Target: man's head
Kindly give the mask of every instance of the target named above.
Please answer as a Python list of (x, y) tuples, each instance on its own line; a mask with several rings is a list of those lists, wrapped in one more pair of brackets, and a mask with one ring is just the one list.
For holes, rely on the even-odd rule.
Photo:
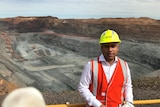
[(20, 88), (15, 90), (7, 95), (2, 104), (2, 107), (46, 107), (46, 105), (43, 97), (40, 91), (33, 87), (26, 87), (24, 88)]
[(110, 62), (111, 61), (113, 61), (115, 57), (118, 53), (119, 49), (119, 45), (121, 42), (121, 40), (120, 40), (118, 35), (115, 31), (111, 30), (107, 30), (105, 31), (101, 34), (99, 42), (101, 46), (101, 50), (106, 60)]

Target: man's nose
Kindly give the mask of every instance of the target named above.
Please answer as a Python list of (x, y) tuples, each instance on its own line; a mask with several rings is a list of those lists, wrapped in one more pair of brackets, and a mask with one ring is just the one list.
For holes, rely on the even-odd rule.
[(109, 51), (112, 51), (112, 47), (110, 45), (108, 48)]

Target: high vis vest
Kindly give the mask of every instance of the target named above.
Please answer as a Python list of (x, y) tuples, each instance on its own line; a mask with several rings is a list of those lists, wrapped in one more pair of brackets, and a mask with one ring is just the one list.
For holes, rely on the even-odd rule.
[(119, 58), (114, 72), (109, 83), (107, 80), (107, 78), (102, 67), (102, 65), (100, 61), (99, 60), (99, 56), (97, 59), (93, 60), (91, 60), (91, 65), (92, 65), (91, 69), (92, 75), (92, 81), (89, 87), (90, 90), (93, 94), (102, 104), (106, 105), (106, 107), (117, 107), (123, 103), (124, 99), (124, 85), (126, 82), (127, 73), (126, 62)]

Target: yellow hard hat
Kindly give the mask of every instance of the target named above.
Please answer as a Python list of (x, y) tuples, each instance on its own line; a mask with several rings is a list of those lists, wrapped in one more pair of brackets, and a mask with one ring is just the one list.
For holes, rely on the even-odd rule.
[(100, 44), (103, 43), (107, 43), (116, 42), (121, 43), (121, 40), (120, 40), (118, 35), (115, 31), (111, 30), (107, 30), (105, 31), (101, 34), (99, 42)]

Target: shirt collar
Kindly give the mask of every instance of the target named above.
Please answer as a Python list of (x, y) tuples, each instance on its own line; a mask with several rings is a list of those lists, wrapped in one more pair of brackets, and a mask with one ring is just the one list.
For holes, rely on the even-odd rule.
[[(99, 61), (106, 62), (107, 62), (105, 59), (103, 54), (101, 54), (99, 58)], [(118, 62), (118, 58), (119, 57), (115, 56), (115, 60), (114, 63)]]

